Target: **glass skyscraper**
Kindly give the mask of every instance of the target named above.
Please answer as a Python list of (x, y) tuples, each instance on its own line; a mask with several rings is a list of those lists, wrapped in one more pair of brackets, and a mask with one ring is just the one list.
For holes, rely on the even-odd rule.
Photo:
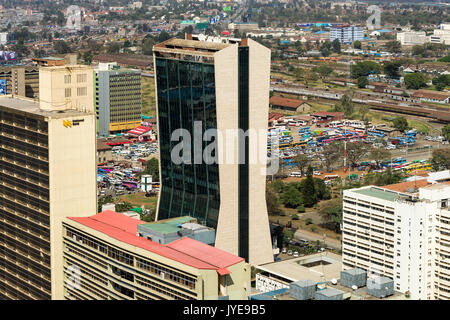
[[(187, 39), (170, 39), (153, 47), (157, 95), (157, 106), (160, 152), (160, 174), (161, 188), (157, 214), (157, 220), (188, 215), (195, 217), (198, 221), (216, 229), (216, 247), (240, 256), (254, 265), (273, 261), (265, 196), (265, 173), (266, 163), (250, 164), (251, 145), (257, 145), (256, 138), (238, 135), (235, 147), (226, 149), (231, 140), (225, 135), (227, 130), (261, 129), (267, 135), (267, 123), (270, 70), (270, 50), (249, 39), (202, 39), (198, 36), (187, 35)], [(190, 136), (186, 143), (191, 147), (188, 153), (184, 149), (180, 152), (185, 161), (181, 163), (174, 161), (173, 154), (181, 140), (172, 137), (177, 129), (184, 129)], [(214, 141), (225, 148), (215, 148), (211, 155), (222, 160), (232, 158), (231, 162), (207, 162), (202, 155)], [(216, 129), (220, 134), (210, 140), (203, 136), (210, 129)], [(264, 151), (268, 144), (264, 141)]]
[[(190, 215), (212, 227), (217, 228), (220, 200), (219, 185), (218, 164), (195, 164), (193, 159), (191, 159), (192, 164), (174, 164), (171, 160), (171, 152), (176, 142), (171, 140), (171, 133), (177, 129), (185, 129), (190, 132), (194, 132), (194, 122), (199, 121), (202, 125), (202, 136), (207, 129), (217, 129), (214, 64), (206, 62), (185, 61), (162, 57), (155, 57), (156, 69), (160, 148), (161, 174), (161, 192), (158, 218), (162, 219), (186, 215)], [(194, 151), (194, 139), (191, 139), (191, 147)], [(202, 141), (202, 151), (208, 142)]]

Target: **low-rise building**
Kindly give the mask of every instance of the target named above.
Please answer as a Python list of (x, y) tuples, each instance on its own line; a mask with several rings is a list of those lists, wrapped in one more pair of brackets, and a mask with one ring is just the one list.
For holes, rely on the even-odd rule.
[(47, 57), (43, 58), (34, 58), (32, 59), (33, 63), (39, 66), (64, 66), (65, 62), (65, 60), (64, 58), (52, 57)]
[(440, 92), (429, 90), (425, 90), (421, 89), (414, 92), (411, 96), (412, 98), (416, 98), (423, 102), (428, 102), (441, 103), (445, 104), (450, 102), (450, 92)]
[(256, 274), (256, 290), (263, 292), (267, 292), (284, 288), (289, 288), (290, 283), (301, 280), (311, 280), (316, 283), (338, 279), (342, 268), (341, 256), (330, 252), (324, 252), (296, 258), (260, 265), (256, 267), (260, 272)]
[(414, 32), (415, 31), (411, 31), (407, 32), (403, 32), (397, 33), (397, 41), (398, 41), (403, 45), (421, 45), (427, 42), (429, 42), (429, 37), (427, 37), (425, 32), (424, 31), (420, 31)]
[(111, 146), (107, 144), (106, 140), (102, 139), (97, 139), (97, 163), (103, 163), (107, 162), (112, 161), (112, 148)]
[(294, 112), (306, 112), (310, 110), (310, 105), (305, 102), (305, 101), (297, 99), (287, 98), (279, 96), (272, 96), (269, 101), (270, 107), (275, 109), (279, 109)]
[(345, 118), (345, 114), (342, 112), (332, 112), (320, 111), (310, 115), (317, 119), (317, 123), (323, 123), (332, 121), (341, 120)]
[(138, 232), (138, 226), (147, 223), (112, 211), (105, 211), (93, 216), (82, 218), (66, 218), (63, 223), (63, 251), (65, 280), (63, 284), (65, 299), (144, 300), (190, 300), (247, 299), (247, 293), (250, 288), (250, 266), (241, 258), (198, 241), (185, 237), (164, 245), (144, 238)]

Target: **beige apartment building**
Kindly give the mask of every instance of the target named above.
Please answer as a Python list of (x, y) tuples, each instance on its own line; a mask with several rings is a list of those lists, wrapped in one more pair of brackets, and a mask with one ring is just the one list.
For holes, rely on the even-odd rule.
[(89, 217), (71, 217), (64, 219), (63, 225), (64, 285), (64, 298), (71, 300), (218, 300), (238, 300), (247, 299), (250, 287), (250, 266), (241, 258), (190, 238), (184, 237), (166, 244), (161, 244), (151, 240), (139, 233), (138, 225), (144, 225), (147, 223), (109, 210)]
[[(216, 229), (215, 247), (245, 258), (252, 266), (272, 262), (273, 256), (265, 197), (267, 134), (267, 118), (269, 102), (270, 68), (270, 50), (250, 39), (206, 38), (202, 41), (196, 35), (187, 35), (186, 39), (171, 39), (154, 46), (155, 76), (157, 98), (158, 138), (160, 149), (160, 172), (161, 190), (158, 201), (157, 220), (189, 215), (197, 218), (199, 222)], [(215, 159), (209, 162), (205, 160), (203, 150), (208, 151), (205, 143), (198, 151), (194, 146), (187, 161), (181, 164), (174, 163), (171, 157), (175, 144), (170, 136), (177, 129), (187, 130), (194, 141), (197, 132), (203, 137), (206, 132), (217, 131)]]
[[(30, 99), (7, 96), (0, 97), (0, 299), (58, 299), (63, 297), (62, 244), (60, 240), (62, 236), (62, 219), (67, 216), (86, 215), (96, 211), (96, 144), (92, 89), (87, 91), (90, 95), (71, 103), (67, 96), (62, 104), (58, 94), (46, 91), (63, 90), (60, 85), (64, 85), (64, 75), (74, 75), (69, 69), (55, 67), (56, 71), (50, 67), (45, 69), (40, 77), (40, 92), (43, 98), (41, 103)], [(77, 67), (77, 72), (73, 78), (83, 74), (82, 79), (90, 79), (91, 68)], [(62, 81), (58, 85), (49, 74), (57, 74)], [(80, 87), (87, 86), (88, 80), (78, 82)]]
[(85, 112), (94, 112), (94, 75), (92, 67), (81, 65), (64, 65), (66, 66), (44, 67), (39, 69), (39, 97), (41, 110), (60, 110), (73, 109)]

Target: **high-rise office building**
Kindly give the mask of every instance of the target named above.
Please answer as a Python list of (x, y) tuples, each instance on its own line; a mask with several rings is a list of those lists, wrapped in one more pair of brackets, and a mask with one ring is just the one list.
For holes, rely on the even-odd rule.
[[(245, 259), (254, 265), (273, 261), (272, 247), (265, 199), (266, 155), (264, 151), (264, 161), (249, 161), (259, 150), (255, 150), (258, 145), (266, 151), (267, 145), (267, 119), (269, 100), (270, 62), (270, 50), (250, 39), (222, 39), (214, 38), (209, 41), (201, 41), (189, 34), (185, 39), (171, 39), (154, 46), (154, 61), (156, 75), (158, 127), (159, 131), (161, 192), (158, 202), (157, 220), (180, 216), (193, 216), (200, 222), (216, 229), (215, 246)], [(172, 134), (178, 129), (184, 129), (192, 138), (188, 144), (192, 151), (182, 155), (189, 160), (178, 164), (172, 160), (171, 156), (177, 142), (172, 141)], [(217, 130), (217, 147), (212, 154), (220, 161), (206, 161), (202, 155), (208, 150), (207, 143), (201, 138), (211, 130)], [(241, 130), (246, 133), (248, 129), (260, 132), (257, 138), (253, 135), (243, 136), (228, 136), (227, 132)]]
[[(50, 79), (40, 75), (40, 92), (45, 101), (40, 103), (30, 99), (5, 96), (0, 98), (0, 299), (42, 299), (61, 298), (63, 289), (62, 250), (62, 219), (67, 216), (85, 215), (96, 211), (96, 179), (95, 116), (94, 112), (76, 110), (69, 107), (77, 106), (81, 109), (93, 109), (93, 97), (91, 92), (89, 103), (72, 103), (63, 97), (62, 102), (57, 92), (49, 92), (56, 86), (64, 93), (64, 88), (60, 88), (60, 84), (64, 85), (64, 76), (72, 74), (69, 70), (59, 75), (61, 69), (54, 70), (45, 67), (45, 72), (56, 75), (62, 80), (59, 84), (42, 84)], [(85, 67), (77, 67), (77, 74), (92, 75), (92, 69)], [(86, 88), (85, 82), (79, 82), (77, 86)]]
[[(64, 295), (65, 299), (144, 300), (190, 300), (247, 299), (250, 287), (250, 266), (241, 258), (188, 237), (184, 237), (166, 244), (159, 243), (140, 231), (139, 227), (146, 227), (148, 223), (111, 211), (106, 211), (89, 217), (71, 217), (64, 220), (63, 250), (64, 260)], [(164, 231), (168, 226), (161, 226), (158, 230)]]
[(344, 25), (342, 26), (336, 26), (331, 28), (330, 31), (330, 40), (331, 42), (337, 39), (342, 43), (347, 43), (357, 41), (362, 41), (364, 38), (363, 28), (358, 26), (350, 25)]
[(348, 269), (356, 267), (366, 270), (371, 274), (381, 274), (394, 280), (395, 290), (404, 293), (409, 292), (412, 299), (450, 299), (450, 227), (450, 212), (449, 208), (450, 198), (450, 185), (446, 183), (438, 183), (429, 178), (421, 180), (380, 187), (371, 186), (344, 191), (343, 204), (342, 257), (343, 269)]
[(95, 70), (95, 103), (98, 125), (97, 129), (100, 136), (107, 136), (111, 133), (121, 132), (133, 129), (141, 124), (142, 105), (141, 82), (141, 72), (137, 70), (121, 68), (115, 63), (101, 63)]

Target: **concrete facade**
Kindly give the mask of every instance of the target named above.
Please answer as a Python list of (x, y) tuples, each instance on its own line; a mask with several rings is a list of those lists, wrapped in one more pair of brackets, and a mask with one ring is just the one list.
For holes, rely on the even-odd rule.
[(369, 187), (344, 191), (343, 208), (343, 270), (356, 267), (366, 270), (369, 275), (382, 275), (394, 280), (394, 290), (404, 293), (409, 292), (412, 299), (423, 299), (429, 300), (450, 298), (450, 265), (446, 260), (450, 255), (450, 227), (450, 212), (449, 207), (450, 185), (443, 183), (431, 184), (409, 192), (401, 192), (385, 188)]
[[(2, 157), (0, 164), (0, 228), (7, 233), (0, 235), (0, 247), (5, 254), (9, 247), (17, 248), (15, 252), (1, 256), (0, 297), (15, 299), (62, 299), (63, 279), (62, 262), (62, 243), (57, 240), (62, 238), (62, 219), (69, 215), (81, 216), (96, 209), (97, 205), (96, 192), (95, 114), (59, 107), (54, 110), (43, 109), (35, 100), (7, 96), (0, 99), (1, 122), (0, 133), (0, 146)], [(53, 93), (46, 93), (50, 98)], [(47, 109), (52, 104), (46, 104)], [(11, 233), (17, 236), (11, 238)], [(17, 225), (10, 222), (15, 220)], [(92, 108), (92, 94), (90, 104)], [(73, 105), (67, 102), (66, 106)]]
[(39, 79), (39, 90), (40, 108), (44, 110), (50, 110), (54, 111), (72, 109), (92, 113), (94, 112), (93, 95), (94, 86), (93, 85), (93, 71), (92, 67), (79, 65), (69, 65), (65, 66), (47, 67), (40, 68)]
[[(247, 299), (247, 289), (250, 284), (250, 266), (242, 260), (227, 267), (228, 274), (220, 275), (216, 268), (202, 267), (200, 268), (176, 258), (171, 258), (153, 251), (118, 240), (109, 235), (67, 218), (64, 221), (64, 233), (60, 240), (64, 245), (64, 268), (66, 276), (63, 283), (64, 287), (64, 298), (84, 300), (96, 299), (103, 300), (111, 299), (128, 300), (217, 300), (221, 297), (227, 297), (231, 300), (240, 300)], [(71, 282), (72, 270), (77, 270), (79, 282)], [(140, 238), (151, 247), (153, 241)], [(112, 250), (120, 254), (113, 256), (108, 253)], [(196, 256), (191, 254), (189, 261), (195, 260)], [(83, 258), (88, 254), (92, 258), (88, 260)], [(164, 246), (153, 244), (157, 249)], [(116, 285), (126, 290), (117, 290)], [(178, 251), (182, 253), (182, 247), (178, 247)]]
[(127, 69), (120, 69), (116, 63), (101, 63), (95, 71), (95, 102), (98, 121), (98, 132), (100, 136), (107, 136), (112, 132), (120, 132), (133, 129), (141, 124), (142, 103), (141, 84), (141, 75), (139, 70)]

